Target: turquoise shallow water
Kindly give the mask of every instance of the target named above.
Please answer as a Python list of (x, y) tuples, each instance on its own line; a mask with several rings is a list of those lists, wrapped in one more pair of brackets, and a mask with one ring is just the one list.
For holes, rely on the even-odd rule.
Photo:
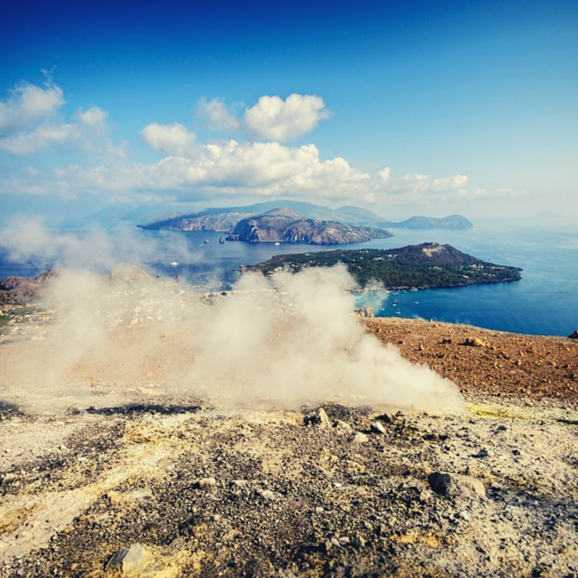
[[(393, 229), (394, 237), (339, 248), (389, 248), (433, 241), (450, 244), (460, 250), (485, 260), (523, 268), (521, 282), (472, 286), (461, 288), (398, 292), (387, 295), (382, 307), (375, 312), (382, 316), (395, 316), (471, 324), (486, 328), (532, 334), (567, 335), (578, 328), (578, 228), (568, 221), (548, 221), (476, 222), (474, 229), (463, 231), (438, 230), (416, 231)], [(321, 251), (329, 248), (298, 245), (249, 244), (232, 242), (219, 244), (219, 233), (168, 233), (136, 230), (130, 243), (151, 242), (155, 245), (154, 255), (147, 254), (144, 265), (151, 271), (161, 275), (178, 275), (188, 283), (211, 289), (228, 289), (238, 276), (239, 266), (258, 263), (276, 254)], [(0, 278), (11, 275), (33, 276), (54, 264), (40, 259), (24, 262), (12, 262), (0, 250)], [(139, 254), (119, 244), (119, 256)], [(360, 305), (376, 297), (362, 295), (357, 297)], [(177, 261), (179, 266), (170, 266), (172, 261)]]

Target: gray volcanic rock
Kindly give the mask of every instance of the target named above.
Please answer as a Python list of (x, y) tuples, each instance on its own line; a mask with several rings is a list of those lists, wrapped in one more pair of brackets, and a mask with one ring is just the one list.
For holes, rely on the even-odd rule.
[(138, 570), (144, 563), (149, 556), (148, 551), (139, 543), (123, 548), (115, 553), (107, 565), (107, 569), (113, 570), (117, 570), (124, 573)]
[(448, 473), (437, 472), (428, 475), (428, 481), (432, 490), (438, 494), (446, 496), (462, 495), (467, 496), (473, 494), (483, 496), (487, 493), (482, 482), (470, 476)]
[(375, 238), (386, 238), (392, 235), (387, 231), (370, 227), (363, 227), (346, 225), (335, 221), (322, 221), (304, 218), (290, 209), (283, 208), (272, 210), (261, 215), (241, 220), (236, 226), (233, 233), (235, 240), (250, 242), (274, 242), (299, 243), (320, 245), (365, 242)]

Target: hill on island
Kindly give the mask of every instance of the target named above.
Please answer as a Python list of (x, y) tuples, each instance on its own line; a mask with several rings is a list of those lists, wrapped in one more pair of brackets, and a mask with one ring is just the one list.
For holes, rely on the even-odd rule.
[[(209, 208), (195, 213), (179, 214), (167, 214), (166, 207), (159, 211), (158, 216), (146, 224), (140, 224), (139, 227), (148, 230), (197, 231), (213, 231), (227, 233), (232, 233), (235, 227), (241, 220), (260, 215), (275, 209), (289, 209), (299, 214), (302, 218), (326, 221), (333, 221), (349, 225), (382, 228), (390, 227), (423, 229), (436, 228), (467, 229), (473, 226), (470, 221), (459, 215), (454, 215), (440, 219), (429, 217), (412, 217), (404, 221), (398, 222), (387, 220), (371, 211), (353, 206), (345, 206), (337, 209), (333, 209), (311, 203), (286, 200), (266, 202), (240, 207)], [(125, 217), (129, 220), (134, 220), (134, 215), (146, 213), (134, 211)]]
[(386, 222), (381, 225), (393, 228), (422, 229), (432, 229), (436, 228), (449, 229), (469, 229), (473, 228), (473, 224), (467, 219), (460, 215), (452, 215), (442, 218), (438, 218), (418, 216), (414, 216), (402, 222)]
[(381, 250), (377, 249), (335, 250), (301, 254), (280, 255), (259, 264), (245, 268), (245, 270), (260, 271), (267, 276), (284, 269), (294, 272), (311, 267), (330, 267), (340, 263), (344, 264), (359, 285), (363, 288), (373, 281), (379, 282), (387, 289), (415, 288), (420, 289), (464, 286), (473, 284), (494, 283), (516, 281), (521, 278), (520, 268), (500, 265), (483, 261), (460, 251), (450, 245), (443, 245), (436, 243), (426, 243), (395, 249)]
[(347, 225), (336, 221), (326, 221), (302, 218), (303, 216), (288, 208), (282, 208), (272, 210), (258, 216), (243, 219), (236, 224), (233, 234), (226, 239), (253, 243), (261, 242), (300, 243), (318, 245), (352, 243), (364, 242), (377, 238), (386, 238), (392, 235), (387, 231), (371, 227)]

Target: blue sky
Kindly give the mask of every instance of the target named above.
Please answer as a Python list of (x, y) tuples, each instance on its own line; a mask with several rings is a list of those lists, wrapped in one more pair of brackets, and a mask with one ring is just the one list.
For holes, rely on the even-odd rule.
[(37, 211), (48, 216), (84, 216), (112, 203), (161, 203), (192, 207), (235, 205), (274, 198), (293, 198), (333, 206), (354, 203), (395, 219), (417, 214), (437, 216), (457, 212), (469, 217), (530, 216), (545, 210), (578, 216), (578, 65), (578, 5), (575, 1), (493, 0), (366, 2), (293, 2), (289, 5), (235, 1), (187, 2), (95, 2), (4, 0), (0, 9), (0, 206), (3, 215)]

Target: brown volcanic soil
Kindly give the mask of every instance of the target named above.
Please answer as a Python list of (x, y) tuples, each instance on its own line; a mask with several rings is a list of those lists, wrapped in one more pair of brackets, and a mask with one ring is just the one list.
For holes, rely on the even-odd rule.
[(385, 343), (393, 343), (399, 348), (404, 357), (413, 362), (427, 365), (443, 376), (455, 382), (463, 393), (469, 397), (490, 396), (515, 399), (524, 398), (533, 400), (558, 399), (575, 406), (578, 400), (578, 340), (560, 337), (523, 335), (482, 329), (469, 326), (409, 319), (387, 318), (373, 318), (365, 322), (368, 330)]
[[(382, 341), (395, 343), (409, 360), (426, 364), (457, 383), (470, 404), (464, 415), (436, 415), (407, 411), (402, 414), (386, 408), (349, 408), (326, 403), (327, 422), (305, 426), (304, 417), (315, 408), (264, 410), (214, 408), (199, 400), (128, 395), (125, 403), (99, 409), (72, 408), (66, 413), (34, 415), (0, 402), (0, 576), (8, 578), (56, 576), (80, 577), (129, 576), (156, 577), (262, 576), (293, 577), (539, 577), (570, 578), (578, 576), (578, 416), (575, 391), (578, 342), (562, 338), (521, 336), (464, 326), (399, 319), (373, 319), (364, 322)], [(446, 494), (428, 481), (434, 471), (462, 475)], [(133, 545), (124, 565), (111, 563), (115, 553)]]

